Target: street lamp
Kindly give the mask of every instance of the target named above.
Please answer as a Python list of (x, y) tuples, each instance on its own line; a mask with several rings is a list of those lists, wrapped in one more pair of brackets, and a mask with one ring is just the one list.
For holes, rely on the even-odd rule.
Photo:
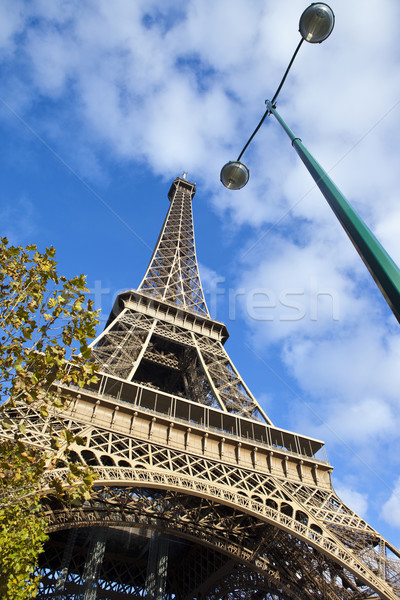
[(303, 42), (320, 43), (326, 39), (332, 31), (334, 26), (334, 13), (326, 3), (313, 3), (301, 15), (299, 26), (301, 38), (275, 94), (271, 100), (265, 100), (266, 110), (257, 126), (239, 155), (237, 161), (230, 161), (222, 168), (220, 178), (224, 186), (232, 190), (237, 190), (243, 188), (249, 180), (249, 169), (240, 161), (242, 156), (268, 115), (273, 114), (290, 139), (293, 146), (324, 196), (380, 289), (396, 318), (400, 323), (400, 270), (371, 231), (351, 206), (324, 170), (304, 146), (300, 138), (293, 133), (276, 110), (276, 101), (295, 58)]

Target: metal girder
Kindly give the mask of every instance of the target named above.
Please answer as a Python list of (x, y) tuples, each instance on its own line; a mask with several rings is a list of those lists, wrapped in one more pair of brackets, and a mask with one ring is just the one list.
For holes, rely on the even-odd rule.
[[(249, 572), (249, 583), (255, 579), (263, 584), (265, 593), (272, 591), (282, 598), (296, 598), (313, 599), (322, 597), (334, 599), (364, 598), (371, 595), (371, 588), (349, 569), (338, 563), (335, 558), (323, 552), (316, 552), (311, 544), (273, 525), (260, 521), (259, 517), (247, 515), (239, 509), (199, 497), (157, 488), (118, 488), (98, 486), (91, 501), (79, 509), (70, 509), (67, 516), (64, 509), (48, 507), (52, 522), (51, 530), (79, 525), (127, 527), (145, 530), (152, 528), (166, 536), (191, 542), (188, 547), (192, 553), (191, 574), (184, 562), (170, 572), (167, 588), (179, 598), (200, 589), (206, 574), (213, 570), (210, 559), (216, 570), (225, 565), (223, 560), (210, 557), (210, 548), (231, 558), (231, 569), (222, 569), (213, 590), (204, 590), (205, 598), (213, 597), (216, 588), (226, 587), (233, 571), (237, 569)], [(395, 599), (396, 595), (384, 591), (382, 586), (379, 597)], [(244, 587), (242, 591), (249, 598), (255, 597)], [(60, 517), (62, 522), (56, 523)]]
[[(93, 359), (103, 371), (129, 380), (134, 379), (151, 386), (171, 393), (175, 392), (199, 403), (210, 403), (224, 411), (270, 422), (268, 417), (254, 398), (223, 347), (224, 338), (215, 339), (213, 327), (206, 334), (202, 329), (187, 323), (187, 315), (191, 313), (197, 316), (207, 318), (216, 330), (220, 325), (210, 319), (199, 276), (195, 248), (192, 209), (192, 199), (195, 193), (195, 185), (178, 178), (172, 186), (169, 196), (171, 204), (146, 274), (138, 289), (142, 296), (141, 307), (130, 308), (129, 294), (121, 294), (116, 303), (116, 308), (105, 331), (93, 342)], [(181, 312), (173, 318), (154, 314), (152, 298), (178, 306)], [(185, 364), (184, 357), (187, 350), (192, 351), (192, 365)], [(163, 368), (161, 377), (155, 375), (156, 369), (151, 367), (152, 362)], [(182, 378), (167, 373), (168, 369), (182, 372)], [(184, 381), (191, 378), (190, 386)], [(163, 351), (157, 351), (157, 347), (161, 347)], [(169, 355), (169, 362), (164, 356)]]
[(12, 440), (13, 428), (23, 422), (22, 440), (37, 447), (49, 448), (50, 434), (66, 427), (85, 440), (85, 446), (71, 446), (70, 456), (78, 462), (94, 465), (97, 479), (90, 499), (78, 507), (67, 506), (51, 496), (50, 478), (67, 479), (67, 468), (49, 470), (45, 475), (43, 508), (48, 519), (50, 538), (40, 564), (42, 583), (38, 598), (132, 600), (152, 596), (154, 600), (365, 600), (372, 598), (400, 599), (400, 553), (336, 496), (330, 481), (331, 465), (317, 456), (324, 443), (273, 427), (237, 371), (224, 348), (228, 333), (224, 324), (210, 319), (198, 273), (191, 206), (195, 185), (177, 177), (169, 193), (171, 205), (140, 289), (120, 293), (104, 332), (93, 343), (93, 358), (101, 368), (99, 382), (83, 389), (67, 388), (72, 400), (64, 413), (41, 417), (40, 406), (15, 405), (7, 410), (12, 427), (1, 435)]
[[(330, 486), (321, 487), (285, 476), (283, 470), (279, 478), (274, 472), (241, 467), (239, 457), (235, 463), (224, 461), (205, 448), (199, 453), (191, 439), (181, 449), (171, 440), (162, 444), (150, 439), (151, 431), (141, 440), (139, 430), (129, 435), (102, 426), (96, 415), (88, 425), (86, 408), (79, 417), (79, 403), (73, 408), (74, 418), (70, 414), (66, 422), (73, 432), (86, 434), (86, 447), (75, 447), (77, 459), (94, 464), (99, 475), (99, 482), (109, 486), (130, 502), (125, 490), (131, 485), (180, 491), (238, 509), (256, 517), (259, 524), (265, 523), (290, 535), (292, 539), (309, 545), (318, 555), (327, 556), (341, 569), (347, 569), (352, 576), (343, 576), (347, 587), (352, 586), (358, 591), (364, 586), (380, 591), (382, 598), (396, 598), (400, 577), (400, 562), (386, 556), (390, 545), (362, 519), (342, 503)], [(30, 415), (21, 407), (20, 418), (25, 420), (27, 440), (43, 446), (51, 424), (49, 420), (45, 421), (32, 411)], [(64, 527), (68, 520), (65, 506), (57, 515), (55, 528)], [(229, 529), (220, 514), (215, 531), (225, 531)], [(233, 554), (240, 559), (248, 560), (248, 554), (242, 549), (243, 554)], [(17, 406), (11, 415), (15, 423), (19, 419)], [(90, 505), (89, 518), (99, 521)], [(52, 474), (63, 478), (63, 469)], [(101, 467), (110, 461), (115, 467)], [(71, 526), (83, 524), (72, 521)], [(121, 460), (125, 466), (116, 466)], [(203, 517), (202, 526), (208, 521)], [(240, 526), (236, 522), (236, 532)], [(95, 406), (95, 396), (92, 401)]]
[(191, 202), (195, 192), (195, 185), (183, 180), (176, 180), (171, 188), (169, 196), (171, 204), (149, 265), (143, 280), (138, 289), (178, 305), (186, 310), (209, 316), (199, 276), (196, 256)]

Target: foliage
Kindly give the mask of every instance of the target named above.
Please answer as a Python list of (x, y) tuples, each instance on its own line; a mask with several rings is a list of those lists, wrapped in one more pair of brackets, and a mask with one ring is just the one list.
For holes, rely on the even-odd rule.
[[(0, 515), (0, 597), (9, 600), (22, 600), (36, 597), (38, 579), (32, 574), (46, 538), (46, 522), (40, 508), (42, 497), (49, 493), (43, 482), (43, 474), (54, 469), (60, 460), (68, 467), (68, 475), (63, 481), (54, 476), (50, 484), (52, 493), (67, 502), (76, 503), (87, 497), (94, 475), (88, 468), (71, 464), (68, 458), (70, 447), (73, 443), (81, 444), (85, 441), (77, 437), (64, 425), (61, 411), (68, 405), (69, 397), (63, 386), (73, 385), (81, 387), (96, 380), (95, 365), (88, 361), (90, 354), (88, 339), (94, 337), (97, 318), (92, 302), (85, 300), (85, 279), (83, 275), (68, 279), (57, 274), (54, 248), (49, 248), (41, 254), (33, 244), (25, 248), (10, 246), (6, 237), (0, 241)], [(29, 442), (21, 413), (21, 405), (24, 409), (22, 415), (28, 411), (47, 423), (46, 441), (42, 447), (36, 447)]]
[[(39, 578), (32, 575), (38, 560), (39, 555), (47, 538), (45, 531), (46, 527), (46, 521), (40, 510), (40, 494), (36, 493), (37, 486), (44, 468), (44, 459), (41, 451), (29, 450), (27, 454), (24, 444), (5, 441), (0, 445), (0, 488), (2, 496), (2, 501), (0, 505), (0, 546), (2, 550), (0, 561), (0, 585), (1, 597), (20, 599), (35, 597)], [(26, 469), (28, 456), (31, 462)]]

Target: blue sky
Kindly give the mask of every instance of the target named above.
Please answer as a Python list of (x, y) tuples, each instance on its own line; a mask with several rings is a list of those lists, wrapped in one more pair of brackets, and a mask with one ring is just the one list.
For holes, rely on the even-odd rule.
[[(298, 19), (307, 4), (296, 0), (217, 0), (141, 0), (89, 1), (3, 0), (0, 5), (0, 39), (1, 231), (17, 244), (55, 245), (60, 271), (69, 276), (83, 272), (105, 320), (117, 292), (140, 284), (168, 206), (167, 194), (171, 181), (185, 170), (197, 186), (194, 209), (198, 258), (208, 305), (214, 317), (226, 323), (231, 335), (226, 347), (241, 375), (276, 425), (326, 440), (327, 456), (334, 466), (333, 482), (338, 494), (392, 542), (400, 547), (400, 329), (361, 261), (276, 122), (269, 117), (243, 158), (252, 173), (249, 185), (238, 193), (223, 189), (218, 179), (222, 164), (235, 158), (264, 111), (264, 99), (272, 96), (298, 42)], [(337, 21), (331, 37), (321, 45), (304, 44), (280, 97), (278, 109), (379, 238), (396, 262), (400, 263), (400, 230), (399, 173), (400, 83), (398, 29), (400, 6), (396, 0), (331, 0)]]

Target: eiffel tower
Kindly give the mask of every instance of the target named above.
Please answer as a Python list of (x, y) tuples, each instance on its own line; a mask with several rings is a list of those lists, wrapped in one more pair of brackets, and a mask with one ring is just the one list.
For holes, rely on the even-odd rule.
[[(229, 335), (226, 326), (210, 317), (200, 281), (195, 249), (192, 209), (195, 186), (184, 177), (175, 179), (168, 194), (170, 206), (147, 271), (138, 289), (120, 292), (105, 329), (93, 343), (93, 358), (100, 367), (99, 382), (83, 389), (68, 388), (72, 401), (64, 417), (70, 429), (86, 439), (86, 445), (73, 448), (73, 459), (94, 466), (98, 476), (90, 500), (75, 508), (49, 499), (44, 506), (51, 536), (39, 567), (43, 578), (39, 599), (155, 599), (198, 600), (349, 599), (378, 598), (394, 600), (400, 597), (400, 552), (341, 501), (331, 486), (331, 465), (323, 458), (321, 441), (275, 427), (251, 393), (223, 347)], [(45, 446), (49, 423), (33, 411), (14, 411), (14, 419), (23, 419), (31, 442)], [(62, 477), (63, 467), (56, 471)]]

